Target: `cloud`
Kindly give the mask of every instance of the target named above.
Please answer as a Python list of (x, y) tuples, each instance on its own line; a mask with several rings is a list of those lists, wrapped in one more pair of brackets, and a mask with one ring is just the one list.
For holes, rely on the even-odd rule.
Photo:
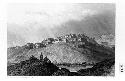
[[(22, 38), (21, 39), (16, 37), (15, 40), (21, 40), (19, 41), (30, 42), (37, 42), (42, 40), (45, 38), (50, 37), (54, 37), (60, 32), (65, 33), (71, 31), (83, 31), (87, 31), (91, 30), (90, 24), (92, 24), (93, 23), (94, 26), (96, 26), (93, 22), (94, 22), (98, 21), (93, 19), (97, 19), (93, 17), (96, 16), (105, 12), (110, 12), (114, 11), (114, 6), (111, 5), (113, 4), (58, 4), (54, 3), (56, 4), (9, 4), (8, 9), (8, 31), (14, 34), (15, 35), (17, 35)], [(7, 39), (11, 41), (11, 37)], [(87, 19), (88, 19), (88, 21), (84, 21)], [(87, 26), (83, 28), (82, 28), (83, 26)], [(87, 17), (91, 17), (90, 19)], [(92, 23), (88, 23), (90, 21)], [(101, 22), (100, 19), (99, 21)], [(64, 30), (66, 31), (61, 31)], [(23, 44), (22, 42), (20, 43)], [(111, 13), (110, 15), (112, 15)], [(111, 17), (110, 19), (112, 19)], [(95, 24), (97, 24), (96, 22)], [(106, 22), (105, 24), (107, 24)], [(69, 25), (69, 29), (68, 27)], [(104, 26), (103, 28), (105, 28)], [(81, 28), (82, 30), (80, 30)], [(56, 32), (57, 34), (55, 34)], [(84, 23), (87, 23), (87, 24)], [(66, 25), (68, 26), (65, 26)], [(64, 29), (65, 28), (67, 29)], [(62, 30), (59, 30), (60, 29)]]
[(52, 30), (56, 37), (57, 36), (63, 35), (71, 33), (77, 33), (75, 34), (80, 33), (85, 33), (89, 36), (92, 37), (96, 37), (100, 36), (104, 34), (110, 34), (115, 35), (115, 18), (111, 16), (113, 15), (110, 13), (104, 12), (102, 13), (90, 16), (88, 16), (84, 19), (83, 19), (80, 21), (72, 20), (65, 23), (58, 27), (54, 28), (52, 29), (54, 30)]
[(26, 25), (32, 23), (38, 23), (42, 25), (44, 27), (54, 27), (55, 25), (59, 25), (66, 22), (70, 20), (81, 20), (84, 16), (89, 15), (95, 14), (93, 10), (85, 9), (77, 4), (45, 4), (43, 5), (34, 5), (36, 6), (29, 5), (25, 6), (27, 5), (11, 5), (12, 8), (9, 9), (8, 16), (8, 23), (13, 23), (17, 24)]

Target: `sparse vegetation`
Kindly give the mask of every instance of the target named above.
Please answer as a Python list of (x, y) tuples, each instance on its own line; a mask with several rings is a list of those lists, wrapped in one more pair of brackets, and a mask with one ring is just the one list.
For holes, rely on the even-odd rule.
[[(33, 56), (32, 56), (28, 59), (30, 60), (22, 61), (19, 63), (14, 64), (7, 67), (7, 75), (12, 76), (103, 76), (101, 75), (106, 76), (108, 74), (110, 74), (111, 70), (108, 70), (113, 66), (115, 62), (114, 63), (114, 59), (105, 60), (101, 62), (96, 64), (91, 68), (86, 69), (82, 69), (77, 72), (70, 72), (68, 69), (64, 68), (59, 69), (57, 66), (52, 63), (51, 62), (46, 56), (42, 61), (42, 58), (40, 60), (36, 58)], [(42, 55), (40, 56), (42, 57)], [(65, 65), (64, 63), (63, 65)]]
[(30, 60), (22, 61), (19, 63), (14, 64), (7, 67), (7, 74), (11, 76), (48, 76), (52, 74), (59, 69), (58, 68), (58, 67), (51, 63), (47, 57), (44, 58), (42, 62), (41, 58), (40, 60), (33, 56), (32, 56), (28, 59)]
[(112, 69), (111, 68), (115, 63), (115, 59), (113, 58), (111, 59), (107, 59), (94, 65), (92, 68), (84, 69), (79, 70), (78, 73), (82, 74), (84, 76), (107, 76), (105, 75), (110, 74), (111, 70), (108, 69)]
[[(14, 51), (14, 54), (10, 55), (12, 56), (7, 58), (15, 57), (14, 55), (19, 54), (19, 55), (15, 56), (19, 58), (16, 59), (20, 59), (20, 57), (24, 58), (25, 57), (20, 55), (22, 54), (23, 55), (27, 55), (22, 53), (32, 51), (34, 54), (34, 51), (37, 52), (36, 50), (40, 48), (46, 48), (46, 51), (45, 49), (43, 50), (50, 53), (48, 54), (46, 54), (40, 53), (40, 59), (36, 58), (35, 55), (31, 55), (28, 60), (19, 61), (18, 63), (13, 63), (9, 62), (9, 64), (7, 67), (7, 75), (12, 76), (100, 76), (109, 74), (111, 69), (115, 62), (114, 58), (115, 50), (115, 46), (111, 48), (97, 43), (94, 38), (90, 38), (86, 36), (83, 34), (71, 34), (67, 35), (55, 38), (49, 38), (45, 40), (44, 40), (40, 43), (34, 43), (36, 44), (31, 43), (27, 43), (27, 44), (21, 47), (16, 48), (14, 47), (10, 49), (9, 48), (9, 53), (13, 53)], [(60, 63), (57, 61), (55, 61), (52, 63), (47, 56), (48, 55), (58, 54), (59, 57), (60, 51), (59, 53), (60, 49), (62, 54), (65, 52), (66, 54), (64, 60), (67, 60), (68, 58), (68, 61)], [(77, 72), (71, 72), (67, 69), (65, 68), (61, 68), (57, 67), (60, 65), (69, 67), (76, 66), (81, 66), (85, 67), (89, 65), (89, 66), (93, 66), (92, 68), (82, 69)], [(69, 62), (69, 57), (66, 57), (70, 54), (74, 54), (72, 60), (76, 58), (79, 54), (79, 58), (72, 62)], [(91, 63), (87, 61), (83, 62), (79, 61), (80, 62), (76, 62), (82, 57), (80, 56), (84, 57), (85, 60), (88, 59), (92, 61)], [(58, 44), (55, 44), (56, 43)], [(12, 50), (13, 49), (15, 50)], [(106, 58), (108, 59), (105, 59)], [(112, 58), (114, 59), (111, 59)]]

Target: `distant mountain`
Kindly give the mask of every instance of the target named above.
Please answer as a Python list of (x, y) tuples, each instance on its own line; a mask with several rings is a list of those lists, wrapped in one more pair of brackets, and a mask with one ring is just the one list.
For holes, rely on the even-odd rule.
[(87, 63), (94, 62), (99, 62), (105, 59), (112, 58), (114, 58), (115, 54), (114, 56), (115, 53), (113, 49), (109, 47), (106, 47), (97, 43), (94, 38), (90, 38), (83, 34), (67, 34), (69, 35), (62, 36), (55, 38), (49, 38), (42, 41), (40, 42), (42, 43), (38, 43), (32, 44), (34, 43), (29, 43), (21, 47), (12, 47), (7, 49), (8, 59), (8, 64), (10, 63), (14, 63), (19, 62), (24, 60), (29, 59), (30, 56), (33, 55), (38, 58), (42, 52), (44, 58), (45, 57), (47, 56), (50, 60), (51, 62), (55, 63), (76, 63), (89, 62)]
[(115, 45), (115, 36), (111, 34), (107, 35), (102, 35), (100, 38), (96, 39), (96, 41), (98, 44), (102, 44), (102, 45), (110, 47), (114, 47)]

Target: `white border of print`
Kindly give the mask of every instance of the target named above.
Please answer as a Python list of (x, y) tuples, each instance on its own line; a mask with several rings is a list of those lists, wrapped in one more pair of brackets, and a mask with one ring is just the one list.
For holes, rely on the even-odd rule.
[[(89, 80), (94, 81), (92, 80), (101, 81), (107, 80), (111, 81), (118, 80), (123, 80), (124, 76), (125, 73), (120, 73), (119, 68), (119, 64), (125, 64), (124, 60), (125, 54), (124, 55), (124, 50), (125, 42), (124, 44), (125, 38), (125, 34), (124, 29), (125, 31), (124, 24), (125, 14), (125, 5), (123, 0), (0, 0), (0, 81), (18, 81), (16, 80), (21, 81), (25, 80), (32, 81), (36, 80), (39, 81), (44, 81), (42, 80), (49, 81), (65, 81), (63, 80), (72, 81), (80, 81), (84, 80), (88, 81)], [(56, 76), (52, 76), (54, 77), (48, 76), (50, 77), (42, 76), (32, 76), (34, 77), (28, 76), (7, 76), (7, 45), (7, 14), (6, 16), (7, 10), (6, 12), (7, 4), (9, 3), (116, 3), (116, 60), (115, 77), (100, 77), (80, 76), (82, 77), (76, 76), (71, 77), (69, 76), (62, 76), (64, 77)]]

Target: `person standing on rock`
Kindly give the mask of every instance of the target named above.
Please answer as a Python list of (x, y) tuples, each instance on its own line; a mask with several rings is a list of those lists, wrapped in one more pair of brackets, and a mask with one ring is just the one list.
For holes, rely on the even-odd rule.
[(40, 60), (43, 61), (43, 56), (41, 51)]

